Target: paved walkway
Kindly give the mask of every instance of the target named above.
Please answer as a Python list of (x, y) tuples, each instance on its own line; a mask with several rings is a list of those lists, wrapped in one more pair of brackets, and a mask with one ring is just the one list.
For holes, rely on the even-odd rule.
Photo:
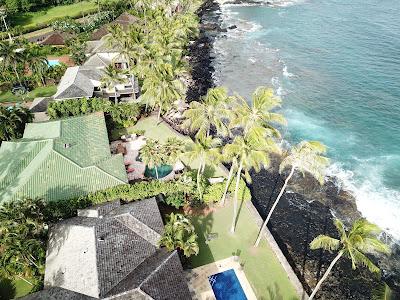
[(240, 265), (238, 257), (233, 256), (228, 258), (224, 259), (193, 269), (185, 271), (189, 287), (192, 294), (192, 299), (197, 300), (212, 300), (216, 299), (210, 283), (209, 282), (208, 277), (212, 275), (232, 269), (234, 269), (236, 275), (248, 300), (257, 300), (256, 296), (247, 279), (245, 274)]
[[(308, 296), (303, 287), (300, 281), (278, 245), (268, 228), (264, 228), (264, 237), (267, 241), (269, 245), (274, 252), (278, 259), (280, 263), (286, 272), (290, 281), (291, 281), (300, 299), (308, 299)], [(254, 217), (255, 221), (260, 228), (263, 224), (263, 220), (254, 206), (251, 201), (246, 201), (246, 206)]]

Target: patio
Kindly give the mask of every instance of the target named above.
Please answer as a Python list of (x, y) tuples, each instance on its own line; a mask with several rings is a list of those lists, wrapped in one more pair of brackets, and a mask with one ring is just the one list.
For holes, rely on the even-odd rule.
[(242, 288), (248, 300), (255, 300), (257, 299), (247, 279), (242, 267), (239, 262), (239, 257), (233, 256), (228, 258), (224, 259), (202, 266), (186, 271), (186, 276), (191, 294), (192, 292), (193, 299), (198, 300), (208, 300), (215, 299), (214, 293), (211, 285), (209, 282), (209, 276), (232, 269), (234, 270)]

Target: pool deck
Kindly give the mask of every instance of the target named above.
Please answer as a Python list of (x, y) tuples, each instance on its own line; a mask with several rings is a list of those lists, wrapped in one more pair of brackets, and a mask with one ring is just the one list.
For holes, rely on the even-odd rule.
[(248, 300), (257, 300), (254, 291), (253, 291), (239, 262), (238, 257), (232, 256), (231, 257), (221, 260), (193, 269), (185, 271), (189, 287), (193, 297), (192, 299), (199, 300), (209, 300), (216, 299), (213, 291), (208, 279), (209, 276), (232, 269), (234, 269), (237, 277)]

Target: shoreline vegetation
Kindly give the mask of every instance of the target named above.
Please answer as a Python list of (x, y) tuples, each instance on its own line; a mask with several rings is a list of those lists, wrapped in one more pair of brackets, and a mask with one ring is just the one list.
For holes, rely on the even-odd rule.
[[(340, 190), (330, 178), (321, 187), (318, 183), (323, 183), (323, 171), (310, 172), (318, 163), (323, 170), (326, 166), (326, 158), (314, 154), (324, 154), (325, 147), (319, 144), (317, 151), (307, 146), (307, 150), (286, 165), (292, 169), (289, 175), (283, 168), (279, 171), (281, 149), (276, 145), (276, 139), (281, 137), (278, 131), (270, 124), (285, 123), (284, 117), (273, 110), (280, 105), (280, 99), (274, 96), (272, 90), (260, 87), (253, 95), (252, 104), (239, 97), (230, 97), (224, 87), (214, 88), (213, 75), (212, 49), (215, 38), (229, 29), (222, 28), (218, 2), (207, 0), (196, 10), (200, 23), (192, 19), (194, 5), (200, 5), (200, 1), (173, 9), (169, 6), (156, 8), (152, 13), (155, 20), (149, 20), (145, 7), (141, 7), (145, 26), (132, 26), (132, 34), (136, 34), (134, 46), (122, 43), (130, 38), (121, 30), (115, 30), (110, 42), (121, 46), (121, 52), (133, 66), (129, 71), (136, 74), (143, 83), (143, 107), (133, 103), (131, 109), (140, 115), (145, 107), (154, 110), (152, 118), (157, 118), (158, 126), (163, 119), (178, 131), (191, 136), (194, 142), (186, 152), (191, 154), (190, 160), (200, 160), (196, 171), (193, 167), (190, 187), (184, 182), (169, 182), (165, 184), (157, 180), (146, 181), (111, 189), (70, 201), (71, 207), (49, 207), (50, 221), (62, 219), (75, 214), (75, 209), (119, 198), (128, 202), (159, 194), (167, 185), (175, 204), (176, 189), (181, 188), (179, 196), (186, 199), (192, 197), (199, 203), (208, 204), (203, 198), (206, 192), (212, 195), (210, 201), (221, 202), (221, 207), (215, 210), (224, 215), (219, 221), (224, 220), (223, 239), (207, 246), (211, 252), (205, 258), (201, 252), (196, 264), (219, 255), (222, 240), (231, 241), (235, 248), (239, 239), (243, 240), (245, 226), (238, 227), (238, 220), (244, 216), (240, 214), (244, 199), (239, 199), (240, 191), (251, 192), (252, 201), (262, 217), (266, 216), (272, 204), (276, 201), (276, 209), (271, 216), (271, 221), (267, 224), (277, 242), (308, 293), (312, 291), (321, 278), (326, 279), (316, 297), (331, 299), (346, 299), (353, 296), (359, 299), (370, 299), (375, 288), (383, 283), (363, 268), (354, 269), (348, 259), (341, 259), (327, 278), (322, 277), (332, 261), (332, 266), (343, 254), (345, 247), (337, 254), (327, 254), (320, 251), (311, 251), (310, 242), (313, 249), (339, 250), (339, 242), (326, 243), (315, 241), (316, 237), (322, 234), (338, 239), (337, 228), (342, 228), (341, 237), (346, 236), (344, 226), (334, 226), (332, 210), (348, 227), (361, 217), (351, 196)], [(216, 192), (211, 185), (204, 184), (206, 166), (217, 165), (223, 161), (229, 170), (227, 183), (220, 183)], [(190, 106), (182, 115), (188, 122), (180, 123), (166, 113), (173, 107), (172, 102), (185, 94)], [(110, 114), (127, 128), (137, 122), (138, 116), (129, 120), (129, 126), (125, 121), (126, 116), (122, 114), (123, 103), (116, 103), (114, 107), (98, 110)], [(260, 287), (262, 283), (254, 258), (261, 248), (241, 249), (253, 266), (249, 277)], [(44, 266), (43, 257), (44, 245), (38, 245), (42, 253), (40, 269), (30, 265), (29, 270), (35, 277), (37, 289), (41, 286)], [(171, 163), (169, 156), (156, 153), (148, 156), (156, 172), (160, 161)], [(387, 271), (388, 259), (383, 256), (368, 261), (371, 271), (377, 272), (374, 262)], [(173, 15), (181, 9), (187, 9), (188, 17), (166, 18), (167, 13)], [(183, 154), (183, 144), (169, 146), (175, 150), (173, 157)], [(297, 160), (306, 158), (316, 162), (301, 168)], [(314, 174), (305, 176), (294, 172), (295, 168)], [(362, 248), (357, 241), (352, 241), (365, 253), (369, 252), (368, 245)], [(254, 244), (257, 231), (253, 227), (254, 239), (246, 240), (246, 244)], [(197, 222), (203, 223), (202, 217), (207, 221), (207, 215), (192, 218)], [(227, 191), (231, 195), (229, 203), (224, 207), (224, 202)], [(136, 184), (144, 189), (139, 193), (132, 187)], [(204, 224), (197, 224), (201, 233), (205, 234)], [(186, 76), (186, 61), (190, 66), (190, 75)], [(366, 265), (367, 260), (358, 256), (359, 262)], [(80, 109), (78, 114), (91, 113), (86, 109)], [(198, 118), (206, 115), (211, 110), (208, 120)], [(287, 193), (282, 193), (291, 177)], [(385, 271), (385, 280), (393, 285), (388, 276)], [(41, 233), (46, 237), (46, 230), (44, 225)], [(40, 224), (45, 225), (49, 216), (43, 215), (46, 220)], [(64, 111), (61, 103), (58, 111)], [(263, 296), (271, 291), (262, 291)], [(64, 114), (53, 118), (69, 116)], [(154, 187), (149, 193), (148, 186)], [(182, 33), (179, 27), (187, 31)]]

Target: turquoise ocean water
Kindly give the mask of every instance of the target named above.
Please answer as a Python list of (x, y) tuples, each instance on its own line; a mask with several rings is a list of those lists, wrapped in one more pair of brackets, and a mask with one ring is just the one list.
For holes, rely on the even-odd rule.
[(289, 121), (284, 137), (292, 143), (305, 138), (319, 140), (328, 146), (333, 163), (328, 172), (338, 177), (338, 183), (355, 195), (359, 209), (367, 218), (376, 223), (400, 240), (400, 2), (396, 0), (373, 1), (369, 0), (309, 0), (305, 1), (282, 2), (274, 7), (258, 5), (222, 5), (223, 18), (226, 26), (236, 24), (238, 28), (230, 31), (215, 42), (215, 81), (247, 96), (259, 85), (272, 86), (283, 99), (282, 111)]

